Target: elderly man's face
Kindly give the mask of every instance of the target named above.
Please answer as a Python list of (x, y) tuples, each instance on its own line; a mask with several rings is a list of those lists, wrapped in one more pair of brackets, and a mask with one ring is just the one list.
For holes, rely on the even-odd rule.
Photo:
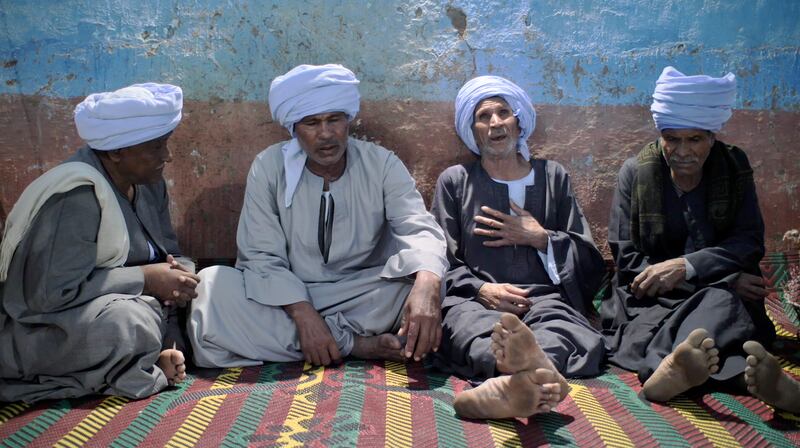
[(506, 101), (499, 97), (491, 97), (481, 101), (475, 108), (472, 130), (476, 143), (481, 151), (481, 157), (506, 157), (515, 153), (519, 136), (521, 131), (518, 124), (518, 119), (513, 115), (513, 111)]
[(676, 180), (697, 178), (702, 175), (703, 166), (715, 141), (714, 134), (706, 130), (696, 129), (664, 129), (661, 133), (661, 144), (666, 158), (671, 169), (672, 175)]
[(346, 151), (347, 147), (349, 125), (346, 114), (342, 112), (331, 112), (306, 116), (294, 125), (294, 133), (304, 151), (308, 157), (308, 163), (310, 167), (330, 167), (340, 162)]
[(164, 166), (168, 163), (172, 161), (171, 153), (168, 146), (168, 140), (172, 132), (158, 138), (116, 151), (117, 169), (133, 184), (150, 184), (157, 183), (162, 179)]

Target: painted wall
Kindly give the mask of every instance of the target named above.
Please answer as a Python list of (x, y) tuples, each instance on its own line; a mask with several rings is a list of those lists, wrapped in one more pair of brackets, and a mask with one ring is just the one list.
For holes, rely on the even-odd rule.
[(235, 255), (235, 230), (243, 194), (245, 175), (255, 153), (289, 135), (270, 118), (266, 102), (270, 79), (301, 63), (343, 63), (361, 78), (362, 112), (352, 128), (353, 135), (378, 142), (397, 152), (408, 165), (428, 200), (437, 176), (446, 166), (471, 158), (453, 132), (452, 100), (461, 84), (477, 74), (496, 74), (512, 79), (528, 91), (538, 110), (537, 129), (530, 143), (536, 156), (558, 160), (567, 167), (599, 245), (604, 247), (610, 199), (620, 164), (656, 135), (648, 110), (654, 82), (664, 65), (674, 65), (684, 72), (719, 76), (731, 70), (739, 79), (737, 110), (719, 138), (746, 148), (756, 172), (759, 196), (767, 224), (768, 248), (777, 250), (783, 230), (800, 226), (800, 161), (793, 150), (800, 139), (800, 2), (785, 0), (667, 0), (656, 2), (644, 0), (460, 1), (155, 1), (44, 1), (0, 0), (0, 221), (4, 218), (27, 183), (66, 157), (81, 143), (72, 124), (72, 107), (90, 92), (112, 90), (135, 82), (158, 81), (181, 85), (186, 95), (185, 118), (171, 140), (175, 160), (165, 172), (171, 187), (173, 220), (185, 251), (197, 257), (230, 257)]

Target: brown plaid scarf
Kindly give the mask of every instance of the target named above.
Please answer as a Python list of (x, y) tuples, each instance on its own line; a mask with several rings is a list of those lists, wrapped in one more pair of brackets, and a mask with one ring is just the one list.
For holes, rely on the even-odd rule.
[[(665, 216), (662, 203), (663, 174), (669, 172), (659, 141), (657, 140), (643, 147), (637, 157), (638, 165), (638, 177), (631, 196), (631, 233), (633, 244), (647, 255), (664, 251)], [(752, 182), (752, 171), (742, 150), (735, 146), (725, 144), (717, 140), (713, 146), (703, 168), (703, 178), (709, 179), (707, 193), (708, 218), (718, 236), (726, 234), (734, 223), (737, 212), (743, 200), (745, 186)]]

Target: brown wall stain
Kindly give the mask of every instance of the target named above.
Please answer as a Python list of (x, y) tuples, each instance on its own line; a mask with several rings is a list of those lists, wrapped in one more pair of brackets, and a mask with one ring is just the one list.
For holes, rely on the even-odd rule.
[[(186, 101), (183, 120), (170, 141), (174, 159), (164, 173), (170, 185), (172, 219), (184, 252), (198, 258), (234, 257), (236, 229), (248, 170), (255, 155), (268, 146), (288, 138), (288, 132), (272, 120), (264, 103), (218, 101)], [(530, 144), (535, 157), (557, 160), (566, 167), (599, 247), (607, 253), (606, 239), (608, 214), (618, 169), (624, 161), (657, 135), (646, 107), (618, 106), (571, 106), (537, 105), (537, 127)], [(34, 96), (3, 95), (0, 100), (0, 224), (4, 222), (15, 201), (29, 182), (67, 157), (82, 144), (74, 128), (72, 111), (77, 101)], [(744, 148), (753, 166), (762, 211), (766, 220), (767, 250), (780, 250), (780, 237), (786, 229), (800, 227), (800, 160), (789, 149), (793, 142), (800, 141), (800, 112), (787, 112), (738, 110), (718, 138)], [(351, 127), (351, 135), (378, 143), (396, 152), (409, 168), (428, 205), (439, 173), (449, 165), (475, 159), (454, 133), (452, 103), (407, 101), (363, 102), (361, 112)]]

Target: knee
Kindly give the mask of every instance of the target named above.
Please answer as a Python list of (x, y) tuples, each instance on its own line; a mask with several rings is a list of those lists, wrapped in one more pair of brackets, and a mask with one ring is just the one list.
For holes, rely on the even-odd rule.
[(140, 298), (118, 298), (108, 303), (99, 313), (89, 327), (89, 343), (94, 344), (105, 342), (116, 349), (123, 351), (138, 346), (145, 346), (160, 350), (161, 346), (161, 336), (162, 324), (161, 319), (156, 310)]

